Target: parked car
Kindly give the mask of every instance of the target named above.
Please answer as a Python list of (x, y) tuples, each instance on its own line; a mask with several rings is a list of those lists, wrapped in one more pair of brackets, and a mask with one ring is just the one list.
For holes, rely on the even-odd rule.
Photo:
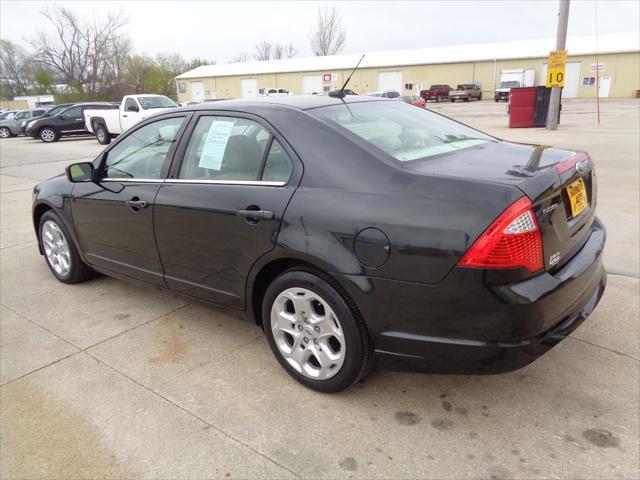
[(33, 118), (26, 123), (25, 130), (25, 135), (37, 138), (37, 130), (34, 130), (33, 126), (35, 125), (37, 121), (43, 118), (48, 118), (56, 115), (74, 104), (72, 103), (63, 103), (55, 106), (45, 112), (41, 115), (37, 117)]
[(398, 100), (408, 103), (412, 105), (420, 107), (424, 107), (426, 103), (426, 102), (422, 97), (415, 95), (412, 95), (408, 96), (402, 96), (398, 97)]
[(282, 96), (295, 95), (291, 92), (285, 89), (281, 88), (269, 88), (264, 90), (265, 91), (264, 96), (272, 97), (273, 96)]
[(394, 90), (388, 90), (386, 91), (380, 91), (372, 92), (365, 94), (368, 96), (384, 98), (395, 99), (399, 97), (400, 97), (400, 93)]
[(95, 271), (204, 300), (251, 316), (263, 329), (272, 350), (282, 367), (300, 383), (323, 392), (341, 391), (363, 378), (377, 359), (379, 365), (451, 373), (492, 373), (513, 370), (528, 364), (575, 330), (594, 309), (605, 289), (606, 277), (602, 259), (606, 231), (596, 216), (597, 194), (594, 167), (587, 153), (502, 141), (428, 110), (371, 97), (296, 96), (263, 100), (231, 100), (165, 111), (132, 127), (92, 161), (70, 165), (64, 175), (39, 183), (33, 191), (33, 217), (39, 248), (54, 277), (67, 284), (84, 281)]
[(513, 80), (508, 81), (502, 81), (500, 85), (496, 90), (494, 96), (495, 103), (502, 100), (507, 101), (509, 100), (509, 95), (512, 88), (518, 88), (521, 86), (521, 82)]
[(0, 138), (6, 138), (19, 135), (24, 133), (24, 129), (28, 121), (35, 116), (39, 116), (47, 110), (44, 109), (36, 109), (30, 110), (18, 111), (6, 116), (4, 119), (0, 120)]
[(168, 108), (174, 108), (178, 106), (174, 101), (164, 95), (143, 94), (141, 95), (130, 95), (123, 97), (122, 101), (119, 109), (107, 111), (86, 109), (84, 113), (84, 123), (87, 130), (95, 134), (96, 138), (100, 144), (109, 144), (114, 136), (119, 135), (140, 121), (150, 116), (160, 112)]
[(449, 85), (443, 84), (439, 85), (431, 85), (429, 89), (423, 90), (420, 91), (420, 96), (426, 100), (424, 101), (433, 100), (439, 102), (448, 99), (449, 93), (451, 89)]
[(472, 99), (482, 100), (482, 91), (480, 87), (476, 84), (462, 84), (457, 86), (455, 90), (449, 90), (449, 99), (452, 103), (459, 99), (465, 102), (470, 102), (471, 98)]
[(75, 104), (60, 111), (53, 116), (40, 118), (29, 126), (31, 134), (47, 143), (55, 142), (65, 136), (77, 136), (86, 135), (91, 133), (85, 128), (83, 120), (83, 111), (86, 109), (98, 109), (109, 110), (117, 108), (112, 103), (104, 102), (88, 102)]
[(6, 110), (0, 114), (0, 120), (4, 120), (4, 119), (12, 116), (16, 113), (20, 111), (18, 110)]
[[(350, 89), (345, 89), (341, 91), (343, 91), (345, 95), (358, 95), (356, 92)], [(320, 94), (322, 95), (329, 95), (330, 91), (325, 91)]]

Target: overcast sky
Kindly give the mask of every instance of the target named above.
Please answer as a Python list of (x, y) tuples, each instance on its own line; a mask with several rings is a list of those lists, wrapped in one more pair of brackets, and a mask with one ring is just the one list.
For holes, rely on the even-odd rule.
[[(196, 56), (224, 63), (236, 54), (245, 51), (252, 52), (254, 44), (262, 40), (294, 44), (302, 57), (311, 55), (307, 36), (314, 23), (317, 7), (327, 2), (259, 2), (87, 1), (55, 2), (0, 0), (0, 37), (25, 44), (36, 30), (49, 28), (40, 11), (44, 8), (58, 4), (68, 6), (87, 19), (121, 9), (128, 19), (127, 30), (136, 52), (179, 52), (188, 58)], [(461, 2), (448, 1), (400, 2), (334, 2), (341, 14), (347, 34), (345, 53), (513, 40), (556, 36), (558, 1), (514, 1)], [(640, 30), (640, 1), (597, 0), (599, 34)], [(596, 31), (595, 0), (571, 0), (569, 35), (593, 35)]]

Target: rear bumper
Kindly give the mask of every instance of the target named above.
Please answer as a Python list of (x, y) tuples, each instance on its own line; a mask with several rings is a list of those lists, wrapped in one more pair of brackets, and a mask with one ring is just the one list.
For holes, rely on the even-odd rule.
[(552, 274), (544, 273), (525, 281), (512, 284), (487, 284), (487, 272), (479, 269), (456, 268), (438, 285), (425, 285), (369, 279), (378, 300), (375, 308), (370, 308), (370, 301), (361, 295), (355, 300), (361, 310), (373, 339), (379, 365), (387, 368), (437, 373), (499, 373), (515, 370), (529, 364), (562, 340), (580, 325), (594, 310), (605, 290), (607, 275), (601, 260), (606, 237), (603, 226), (596, 219), (591, 228), (590, 237), (579, 252), (561, 269)]

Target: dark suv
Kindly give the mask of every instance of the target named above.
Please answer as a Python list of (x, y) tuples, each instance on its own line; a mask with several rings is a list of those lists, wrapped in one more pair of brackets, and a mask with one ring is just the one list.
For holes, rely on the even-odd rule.
[(48, 143), (54, 142), (67, 135), (86, 135), (91, 133), (85, 127), (83, 111), (86, 109), (112, 109), (117, 108), (114, 104), (105, 102), (96, 102), (92, 103), (80, 103), (72, 105), (55, 115), (47, 117), (40, 118), (33, 123), (28, 125), (28, 133), (35, 138), (40, 138), (43, 142)]

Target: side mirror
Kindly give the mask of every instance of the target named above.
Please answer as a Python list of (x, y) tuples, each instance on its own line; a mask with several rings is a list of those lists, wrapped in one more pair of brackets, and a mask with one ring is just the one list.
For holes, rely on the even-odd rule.
[(139, 112), (139, 107), (136, 105), (131, 105), (126, 108), (126, 111), (135, 112)]
[(69, 181), (75, 183), (92, 182), (94, 178), (94, 167), (93, 163), (89, 162), (82, 162), (80, 163), (73, 164), (66, 167), (66, 174)]

